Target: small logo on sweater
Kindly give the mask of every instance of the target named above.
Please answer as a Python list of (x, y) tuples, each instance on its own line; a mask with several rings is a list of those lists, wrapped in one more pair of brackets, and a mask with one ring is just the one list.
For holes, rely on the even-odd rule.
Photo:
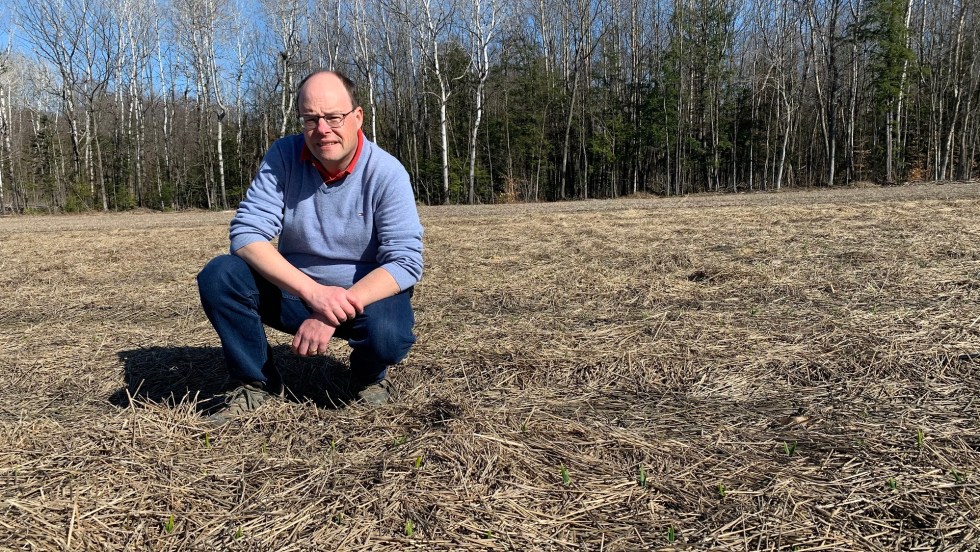
[(358, 217), (363, 217), (364, 215), (364, 213), (362, 212), (360, 212), (358, 213), (357, 214)]

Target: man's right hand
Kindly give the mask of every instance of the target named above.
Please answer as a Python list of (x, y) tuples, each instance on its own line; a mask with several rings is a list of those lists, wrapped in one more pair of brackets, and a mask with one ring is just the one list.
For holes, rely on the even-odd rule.
[(303, 297), (308, 307), (314, 312), (323, 316), (328, 323), (336, 327), (353, 318), (363, 312), (363, 306), (358, 298), (348, 290), (341, 287), (314, 284), (309, 292)]
[(363, 312), (363, 301), (356, 295), (341, 287), (325, 286), (318, 283), (286, 261), (271, 243), (261, 241), (251, 243), (236, 250), (235, 254), (241, 257), (254, 269), (279, 288), (303, 299), (310, 310), (323, 316), (324, 321), (336, 327)]

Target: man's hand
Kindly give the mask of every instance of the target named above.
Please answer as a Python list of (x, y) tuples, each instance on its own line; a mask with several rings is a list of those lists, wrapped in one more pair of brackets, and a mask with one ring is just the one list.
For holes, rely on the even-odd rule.
[(328, 348), (329, 342), (335, 331), (335, 326), (328, 323), (322, 315), (315, 313), (302, 323), (295, 334), (292, 344), (292, 349), (294, 353), (300, 356), (313, 356), (325, 353)]
[(322, 316), (326, 323), (336, 327), (353, 318), (363, 312), (363, 305), (361, 301), (356, 295), (341, 287), (319, 285), (315, 284), (309, 296), (304, 298), (308, 306), (313, 312)]

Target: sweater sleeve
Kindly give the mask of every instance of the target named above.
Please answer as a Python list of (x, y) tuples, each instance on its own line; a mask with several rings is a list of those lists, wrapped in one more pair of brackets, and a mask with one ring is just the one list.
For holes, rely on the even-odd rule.
[(244, 200), (240, 203), (235, 216), (231, 222), (229, 232), (231, 253), (245, 246), (258, 241), (270, 241), (279, 235), (282, 229), (285, 200), (284, 195), (284, 184), (289, 177), (290, 164), (285, 157), (291, 152), (282, 139), (269, 149), (249, 187)]
[(396, 170), (391, 171), (376, 198), (375, 221), (378, 242), (377, 261), (395, 280), (402, 291), (416, 284), (421, 278), (423, 270), (422, 245), (423, 230), (419, 218), (414, 196), (407, 172), (399, 165)]

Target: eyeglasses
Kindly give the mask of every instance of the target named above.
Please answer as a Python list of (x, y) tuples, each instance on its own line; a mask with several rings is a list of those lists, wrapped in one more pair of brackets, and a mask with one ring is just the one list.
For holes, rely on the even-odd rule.
[(343, 126), (346, 117), (355, 111), (358, 107), (354, 107), (349, 112), (342, 114), (314, 115), (300, 115), (297, 119), (301, 126), (308, 130), (313, 130), (317, 128), (322, 118), (330, 128), (338, 128)]

